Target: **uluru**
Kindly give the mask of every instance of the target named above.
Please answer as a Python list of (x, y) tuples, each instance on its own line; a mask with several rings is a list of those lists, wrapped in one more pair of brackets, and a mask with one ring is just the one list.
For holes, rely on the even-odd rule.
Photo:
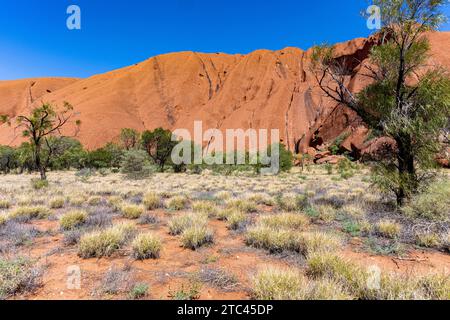
[[(0, 81), (0, 113), (13, 117), (25, 113), (45, 101), (61, 106), (65, 100), (73, 105), (82, 123), (82, 127), (77, 138), (89, 149), (97, 148), (116, 140), (122, 128), (132, 128), (140, 131), (162, 127), (172, 130), (180, 128), (192, 129), (195, 121), (203, 121), (204, 127), (222, 129), (279, 129), (284, 143), (291, 151), (305, 152), (308, 147), (331, 141), (348, 129), (355, 133), (348, 137), (361, 145), (361, 124), (352, 112), (323, 97), (309, 69), (311, 50), (304, 51), (298, 48), (289, 47), (278, 51), (258, 50), (246, 55), (238, 54), (231, 55), (223, 53), (208, 54), (192, 52), (182, 52), (155, 56), (141, 63), (84, 79), (68, 78), (44, 78), (9, 81)], [(361, 67), (376, 39), (372, 37), (356, 39), (335, 45), (337, 57), (343, 57), (353, 64), (353, 72), (347, 79), (354, 92), (360, 90), (366, 82)], [(437, 32), (428, 34), (432, 50), (431, 63), (450, 67), (450, 60), (447, 49), (450, 45), (450, 32)], [(0, 144), (17, 145), (20, 141), (13, 129), (5, 124), (0, 127)]]

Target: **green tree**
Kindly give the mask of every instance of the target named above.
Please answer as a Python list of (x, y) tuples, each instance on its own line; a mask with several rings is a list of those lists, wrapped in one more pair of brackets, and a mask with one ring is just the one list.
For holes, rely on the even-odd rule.
[(165, 165), (170, 163), (170, 159), (173, 148), (179, 143), (176, 141), (172, 141), (172, 134), (170, 130), (166, 130), (162, 128), (158, 128), (153, 131), (147, 131), (143, 132), (141, 140), (143, 149), (147, 152), (151, 159), (158, 165), (160, 172), (164, 172)]
[(18, 164), (17, 155), (15, 149), (11, 147), (7, 146), (0, 146), (0, 169), (4, 174), (8, 174), (12, 170), (16, 168), (17, 168)]
[(395, 193), (398, 205), (402, 205), (421, 189), (430, 175), (429, 169), (433, 167), (435, 154), (439, 151), (438, 136), (447, 124), (450, 111), (450, 81), (446, 70), (439, 67), (432, 67), (427, 64), (429, 56), (429, 43), (424, 32), (435, 31), (445, 18), (441, 11), (446, 0), (374, 0), (374, 4), (380, 7), (383, 20), (382, 30), (378, 32), (379, 44), (371, 49), (368, 62), (363, 64), (364, 75), (372, 81), (363, 91), (355, 95), (347, 88), (348, 76), (352, 74), (351, 66), (355, 61), (348, 61), (344, 58), (336, 58), (333, 47), (323, 46), (314, 47), (312, 68), (319, 86), (326, 96), (355, 111), (376, 134), (389, 137), (395, 142), (395, 147), (378, 161), (375, 171), (375, 181), (382, 189)]
[(126, 174), (128, 178), (137, 179), (144, 178), (148, 176), (151, 172), (151, 168), (150, 163), (148, 156), (146, 152), (142, 150), (132, 150), (124, 152), (121, 164), (121, 169), (122, 173)]
[[(16, 117), (17, 124), (16, 129), (22, 130), (22, 135), (29, 139), (33, 154), (33, 159), (35, 164), (35, 168), (39, 171), (41, 180), (46, 180), (47, 178), (46, 174), (49, 161), (42, 159), (43, 144), (45, 145), (51, 150), (49, 139), (51, 137), (62, 136), (61, 129), (74, 118), (75, 114), (73, 111), (73, 107), (68, 102), (64, 102), (64, 106), (61, 111), (57, 111), (51, 104), (45, 102), (42, 106), (34, 108), (29, 116), (21, 115)], [(0, 119), (4, 123), (12, 124), (11, 123), (8, 116), (2, 115)], [(78, 119), (75, 123), (78, 130), (81, 123)], [(52, 158), (52, 152), (50, 151), (49, 158)]]
[(138, 147), (139, 141), (139, 134), (137, 130), (128, 128), (125, 128), (121, 130), (120, 139), (122, 144), (125, 149), (125, 150), (129, 150), (134, 149)]

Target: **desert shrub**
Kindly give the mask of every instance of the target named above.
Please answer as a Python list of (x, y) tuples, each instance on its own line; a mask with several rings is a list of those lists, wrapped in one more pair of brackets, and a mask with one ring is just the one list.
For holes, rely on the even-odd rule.
[(341, 244), (340, 239), (336, 236), (320, 232), (311, 232), (299, 233), (295, 230), (279, 229), (262, 225), (258, 225), (247, 230), (246, 238), (245, 240), (247, 245), (268, 250), (272, 253), (276, 253), (286, 251), (291, 251), (300, 253), (305, 256), (313, 252), (320, 251), (335, 250), (339, 248)]
[(159, 221), (158, 217), (154, 215), (150, 214), (143, 214), (139, 219), (138, 224), (143, 225), (149, 224), (152, 225), (157, 224)]
[(305, 209), (309, 206), (309, 201), (307, 196), (305, 195), (299, 195), (295, 196), (284, 196), (286, 197), (278, 196), (276, 200), (279, 209), (283, 211), (293, 212), (296, 211), (301, 211)]
[(75, 229), (85, 223), (88, 217), (87, 213), (83, 211), (72, 211), (63, 215), (60, 220), (60, 225), (62, 230), (71, 230)]
[(47, 180), (36, 179), (32, 179), (31, 181), (31, 185), (33, 189), (38, 190), (45, 188), (46, 188), (50, 185), (49, 184)]
[(303, 229), (310, 224), (309, 218), (305, 216), (300, 214), (290, 213), (283, 213), (281, 214), (265, 216), (261, 217), (259, 221), (261, 225), (271, 228), (282, 228), (298, 230)]
[(148, 234), (142, 234), (136, 237), (132, 244), (133, 256), (136, 259), (140, 260), (151, 259), (155, 259), (159, 258), (162, 245), (161, 240), (153, 234), (146, 233)]
[(136, 179), (140, 179), (148, 177), (152, 172), (150, 162), (148, 156), (146, 152), (141, 150), (129, 150), (124, 153), (122, 158), (121, 167), (121, 172), (129, 178)]
[(253, 287), (252, 294), (255, 299), (264, 300), (348, 300), (352, 298), (338, 282), (328, 278), (313, 280), (306, 279), (299, 271), (292, 269), (271, 267), (263, 270), (258, 273), (253, 280)]
[(129, 293), (129, 297), (130, 299), (135, 300), (143, 298), (147, 296), (148, 294), (149, 287), (148, 284), (144, 283), (137, 283), (139, 284), (135, 284)]
[(52, 209), (60, 209), (64, 207), (65, 203), (65, 199), (62, 197), (53, 197), (49, 202), (49, 207)]
[(115, 267), (111, 267), (107, 272), (101, 281), (101, 284), (97, 291), (101, 294), (112, 295), (117, 295), (117, 294), (129, 292), (132, 287), (132, 275), (130, 269), (119, 269)]
[(37, 288), (40, 284), (41, 271), (37, 268), (33, 268), (34, 264), (31, 260), (24, 258), (7, 259), (0, 257), (0, 300), (6, 299), (17, 294), (22, 293), (31, 292)]
[(85, 197), (81, 196), (74, 196), (69, 198), (69, 203), (71, 206), (78, 207), (82, 206), (87, 200)]
[(223, 269), (217, 268), (206, 268), (201, 270), (198, 274), (198, 278), (201, 282), (206, 283), (213, 287), (221, 290), (222, 291), (232, 291), (236, 289), (239, 284), (238, 280), (236, 276)]
[(220, 200), (224, 200), (225, 201), (230, 199), (231, 197), (232, 199), (233, 194), (231, 192), (227, 191), (221, 191), (216, 194), (216, 198)]
[(401, 225), (391, 220), (380, 220), (376, 225), (377, 233), (384, 237), (393, 239), (398, 237), (400, 235), (401, 231)]
[(362, 298), (366, 297), (365, 291), (368, 290), (367, 285), (368, 274), (354, 264), (330, 252), (316, 252), (308, 256), (307, 263), (307, 275), (313, 278), (326, 278), (335, 280), (343, 284), (347, 290), (357, 297)]
[(27, 245), (31, 244), (34, 238), (38, 237), (41, 234), (39, 230), (34, 227), (30, 225), (20, 223), (14, 220), (8, 221), (8, 220), (1, 226), (0, 231), (0, 239), (2, 239), (2, 242), (7, 244), (7, 249), (10, 249), (11, 247)]
[(0, 209), (9, 209), (11, 205), (9, 201), (5, 199), (0, 199)]
[(301, 300), (305, 297), (302, 294), (302, 290), (305, 286), (305, 277), (297, 271), (292, 269), (266, 268), (258, 273), (253, 280), (253, 287), (252, 294), (255, 299), (260, 300)]
[(186, 209), (189, 203), (189, 200), (184, 196), (176, 196), (168, 200), (167, 207), (167, 209), (175, 211), (180, 211)]
[(319, 214), (318, 217), (320, 219), (326, 223), (329, 223), (335, 220), (336, 216), (336, 210), (333, 206), (329, 205), (320, 205), (316, 207)]
[(87, 201), (88, 205), (92, 206), (96, 206), (100, 204), (102, 200), (103, 199), (99, 196), (93, 196), (89, 198), (88, 199)]
[(169, 228), (169, 233), (172, 235), (180, 235), (185, 230), (193, 226), (206, 226), (208, 223), (208, 218), (205, 214), (193, 213), (191, 214), (178, 216), (171, 219), (168, 224)]
[(423, 193), (418, 195), (409, 203), (403, 207), (402, 211), (407, 215), (413, 218), (417, 217), (432, 220), (448, 220), (450, 216), (450, 180), (446, 179), (446, 180), (439, 181), (433, 184)]
[(143, 202), (147, 210), (154, 210), (159, 208), (162, 206), (161, 197), (157, 194), (153, 192), (149, 192), (144, 195)]
[(135, 230), (135, 226), (133, 224), (123, 223), (125, 224), (120, 224), (105, 230), (93, 232), (82, 236), (79, 242), (79, 246), (78, 253), (80, 257), (85, 258), (97, 257), (98, 258), (105, 256), (110, 256), (122, 247), (131, 237)]
[(194, 225), (184, 230), (181, 236), (181, 241), (184, 248), (195, 250), (201, 247), (201, 246), (213, 243), (214, 238), (213, 236), (213, 232), (204, 225)]
[(0, 215), (0, 226), (4, 225), (5, 223), (6, 225), (7, 220), (6, 216), (2, 215)]
[(355, 218), (360, 218), (364, 216), (365, 215), (365, 211), (364, 210), (361, 206), (357, 205), (346, 205), (342, 207), (341, 212), (346, 215)]
[(200, 297), (201, 283), (193, 279), (190, 279), (188, 283), (183, 283), (178, 289), (169, 291), (169, 297), (173, 300), (177, 300), (181, 301), (188, 300), (198, 300)]
[(245, 213), (249, 213), (256, 212), (257, 208), (256, 203), (248, 200), (241, 199), (237, 199), (235, 200), (231, 200), (227, 202), (227, 208), (230, 209), (235, 209)]
[(431, 248), (439, 248), (442, 244), (441, 239), (438, 234), (431, 233), (428, 233), (424, 234), (418, 234), (416, 237), (416, 241), (417, 245), (424, 247)]
[(209, 201), (197, 201), (193, 203), (192, 207), (194, 212), (204, 213), (212, 217), (216, 215), (217, 209), (216, 205), (213, 202)]
[(123, 201), (122, 197), (116, 196), (112, 196), (108, 198), (108, 205), (115, 211), (120, 211), (121, 207), (122, 207)]
[(122, 205), (121, 208), (121, 213), (124, 218), (131, 219), (139, 219), (145, 211), (143, 207), (138, 205), (126, 204), (128, 205)]
[(13, 211), (8, 214), (8, 220), (13, 220), (22, 222), (26, 222), (31, 220), (34, 219), (44, 219), (50, 216), (51, 212), (48, 208), (44, 207), (19, 207)]
[(247, 219), (246, 215), (243, 213), (239, 211), (235, 211), (228, 215), (226, 219), (228, 228), (232, 230), (237, 230), (243, 226), (246, 223)]

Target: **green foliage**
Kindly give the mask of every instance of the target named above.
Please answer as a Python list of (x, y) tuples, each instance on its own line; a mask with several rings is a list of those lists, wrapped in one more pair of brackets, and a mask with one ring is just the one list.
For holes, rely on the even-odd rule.
[[(378, 168), (374, 172), (376, 176), (374, 182), (384, 190), (395, 194), (399, 205), (403, 204), (421, 189), (427, 180), (422, 178), (435, 166), (435, 154), (440, 151), (439, 138), (442, 131), (446, 128), (450, 114), (450, 79), (447, 71), (439, 67), (429, 67), (429, 44), (424, 32), (436, 30), (445, 17), (441, 10), (447, 0), (377, 0), (373, 2), (380, 7), (383, 19), (383, 27), (379, 35), (383, 42), (371, 48), (368, 64), (363, 66), (372, 80), (370, 84), (357, 94), (352, 94), (346, 83), (346, 77), (351, 71), (349, 65), (342, 60), (334, 59), (334, 48), (327, 46), (315, 47), (312, 54), (313, 62), (312, 67), (319, 85), (327, 96), (355, 111), (365, 122), (374, 133), (391, 138), (396, 144), (391, 149), (380, 150), (376, 159)], [(426, 66), (428, 71), (422, 72)]]
[(442, 221), (446, 221), (450, 219), (450, 181), (446, 180), (441, 180), (434, 183), (422, 193), (416, 196), (407, 204), (402, 209), (403, 213), (412, 218), (424, 218), (429, 220)]
[(121, 130), (120, 138), (123, 148), (128, 151), (137, 148), (139, 143), (139, 138), (140, 140), (139, 134), (136, 129), (125, 128)]
[(0, 146), (0, 171), (6, 174), (10, 173), (13, 170), (18, 167), (18, 160), (16, 151), (12, 147), (4, 146)]
[(163, 172), (166, 164), (170, 163), (170, 158), (173, 148), (179, 143), (176, 141), (172, 141), (172, 134), (170, 130), (166, 130), (162, 128), (158, 128), (153, 131), (147, 131), (143, 132), (142, 137), (142, 146), (143, 148), (158, 166), (160, 171)]
[(121, 160), (124, 152), (120, 147), (113, 143), (109, 143), (103, 147), (88, 153), (86, 162), (88, 167), (97, 169), (104, 168), (119, 168), (121, 165)]
[(125, 152), (122, 159), (121, 166), (121, 172), (127, 175), (127, 177), (134, 179), (138, 179), (148, 177), (152, 172), (151, 165), (150, 167), (150, 162), (147, 155), (145, 151), (139, 150), (131, 150)]

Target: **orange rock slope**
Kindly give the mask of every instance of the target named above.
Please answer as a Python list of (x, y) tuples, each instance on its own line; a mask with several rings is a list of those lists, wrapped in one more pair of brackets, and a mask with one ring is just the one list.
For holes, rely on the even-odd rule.
[[(263, 128), (280, 130), (283, 141), (293, 151), (305, 151), (308, 147), (331, 141), (348, 129), (355, 131), (348, 139), (361, 143), (361, 136), (364, 131), (352, 113), (323, 98), (308, 68), (310, 52), (294, 48), (288, 48), (278, 51), (259, 50), (246, 55), (210, 54), (183, 52), (157, 56), (135, 65), (85, 79), (30, 79), (14, 81), (0, 81), (0, 114), (7, 114), (12, 117), (29, 112), (31, 108), (44, 101), (61, 105), (65, 100), (74, 106), (83, 125), (78, 137), (87, 148), (99, 147), (110, 141), (116, 140), (121, 128), (152, 129), (160, 126), (171, 130), (185, 128), (192, 130), (194, 121), (202, 120), (204, 128), (233, 129)], [(360, 90), (365, 81), (360, 74), (360, 64), (355, 61), (364, 61), (374, 40), (361, 38), (336, 45), (338, 55), (354, 61), (354, 75), (348, 80), (354, 91)], [(450, 32), (429, 34), (434, 62), (450, 67), (448, 52), (450, 45)], [(0, 144), (17, 144), (20, 140), (12, 128), (2, 124), (0, 128)]]

